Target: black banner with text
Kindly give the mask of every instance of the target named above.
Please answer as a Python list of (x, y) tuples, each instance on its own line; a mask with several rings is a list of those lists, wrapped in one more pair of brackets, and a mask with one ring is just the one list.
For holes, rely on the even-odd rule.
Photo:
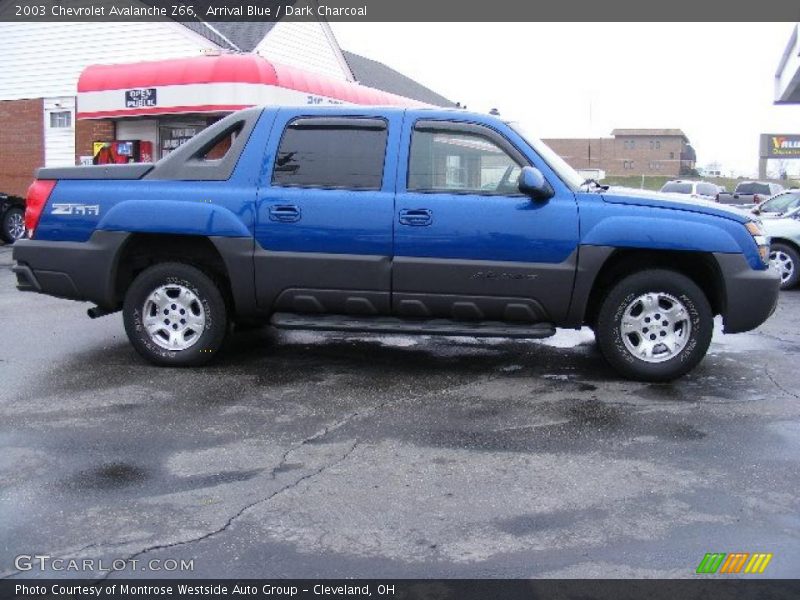
[[(490, 2), (443, 0), (405, 0), (398, 2), (383, 0), (0, 0), (0, 21), (22, 22), (121, 21), (150, 21), (168, 19), (184, 22), (195, 21), (243, 21), (316, 20), (365, 22), (534, 22), (577, 21), (589, 22), (636, 21), (748, 22), (800, 21), (800, 3), (783, 0), (763, 0), (757, 3), (712, 1), (674, 0), (667, 2), (644, 2), (633, 0), (568, 0), (560, 2), (522, 2), (518, 0), (494, 0)], [(604, 34), (599, 26), (598, 37)]]
[(343, 599), (354, 600), (387, 598), (398, 600), (553, 600), (561, 599), (602, 600), (692, 600), (697, 599), (732, 600), (767, 599), (794, 600), (800, 595), (800, 580), (731, 580), (722, 578), (689, 580), (446, 580), (379, 579), (365, 580), (199, 580), (153, 579), (96, 581), (88, 580), (0, 580), (0, 599), (33, 600), (46, 598), (103, 599), (175, 600), (193, 598), (233, 598), (254, 600), (295, 599)]

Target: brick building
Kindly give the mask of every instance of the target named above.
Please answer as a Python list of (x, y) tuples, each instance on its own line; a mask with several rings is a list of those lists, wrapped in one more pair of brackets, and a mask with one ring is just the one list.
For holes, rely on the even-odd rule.
[[(367, 103), (453, 105), (449, 100), (380, 63), (342, 50), (326, 21), (320, 20), (305, 22), (140, 22), (0, 23), (0, 37), (3, 41), (4, 63), (0, 73), (0, 192), (23, 197), (37, 168), (91, 163), (104, 144), (115, 147), (126, 160), (156, 160), (202, 129), (233, 110), (253, 104), (299, 104), (347, 101), (358, 103), (362, 97), (370, 97)], [(319, 92), (309, 93), (309, 85)]]
[(616, 176), (642, 175), (676, 177), (683, 175), (695, 167), (696, 159), (695, 153), (686, 135), (679, 129), (614, 129), (609, 138), (555, 139), (542, 140), (575, 169), (599, 169), (605, 171), (607, 175)]

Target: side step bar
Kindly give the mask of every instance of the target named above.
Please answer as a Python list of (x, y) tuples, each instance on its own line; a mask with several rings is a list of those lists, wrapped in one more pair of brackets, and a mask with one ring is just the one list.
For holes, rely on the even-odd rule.
[(395, 317), (371, 317), (325, 314), (274, 313), (271, 319), (272, 325), (278, 328), (292, 330), (336, 331), (359, 333), (363, 332), (376, 333), (436, 335), (448, 336), (497, 337), (536, 339), (545, 338), (555, 334), (555, 327), (549, 323), (513, 323), (497, 321), (460, 321), (445, 319), (415, 319)]

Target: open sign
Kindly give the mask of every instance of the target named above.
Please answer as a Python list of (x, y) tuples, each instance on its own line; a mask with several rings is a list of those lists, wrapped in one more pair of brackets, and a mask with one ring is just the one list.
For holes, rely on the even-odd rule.
[(144, 88), (142, 89), (133, 89), (125, 91), (125, 104), (126, 108), (153, 107), (157, 106), (157, 96), (155, 88)]

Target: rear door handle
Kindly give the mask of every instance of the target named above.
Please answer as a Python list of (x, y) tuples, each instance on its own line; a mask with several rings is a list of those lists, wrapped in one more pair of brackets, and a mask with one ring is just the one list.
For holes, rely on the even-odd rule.
[(399, 215), (399, 220), (400, 224), (411, 226), (428, 226), (432, 224), (432, 211), (428, 209), (401, 209)]
[(301, 211), (299, 207), (294, 205), (273, 205), (269, 207), (269, 217), (271, 221), (282, 222), (298, 222), (301, 218)]

